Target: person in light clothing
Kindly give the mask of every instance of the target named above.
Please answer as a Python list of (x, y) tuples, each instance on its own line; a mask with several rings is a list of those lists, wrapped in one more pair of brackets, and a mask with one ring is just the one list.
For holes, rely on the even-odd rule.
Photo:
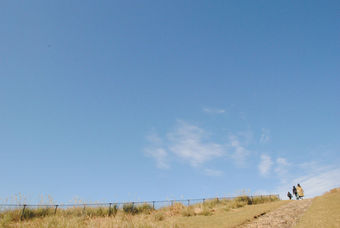
[(299, 199), (303, 199), (304, 195), (304, 191), (300, 185), (301, 184), (297, 184), (297, 187), (296, 187)]

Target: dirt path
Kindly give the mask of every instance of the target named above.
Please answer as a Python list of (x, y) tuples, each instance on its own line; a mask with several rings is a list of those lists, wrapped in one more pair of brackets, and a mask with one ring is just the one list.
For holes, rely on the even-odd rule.
[(306, 199), (304, 200), (298, 200), (300, 201), (295, 200), (273, 211), (266, 214), (260, 215), (254, 220), (240, 226), (238, 228), (260, 228), (271, 227), (288, 228), (292, 227), (296, 224), (298, 220), (309, 207), (312, 203), (312, 199)]

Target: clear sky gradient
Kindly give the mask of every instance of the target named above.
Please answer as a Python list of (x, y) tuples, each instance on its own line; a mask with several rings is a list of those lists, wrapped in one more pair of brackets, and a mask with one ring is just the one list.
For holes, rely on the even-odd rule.
[(279, 193), (283, 196), (298, 182), (304, 187), (307, 197), (315, 196), (340, 185), (340, 39), (339, 1), (92, 1), (0, 1), (0, 201), (20, 193), (30, 202), (38, 201), (40, 195), (51, 195), (56, 202), (68, 202), (76, 197), (86, 201), (123, 201), (172, 199), (236, 195), (244, 190), (252, 194)]

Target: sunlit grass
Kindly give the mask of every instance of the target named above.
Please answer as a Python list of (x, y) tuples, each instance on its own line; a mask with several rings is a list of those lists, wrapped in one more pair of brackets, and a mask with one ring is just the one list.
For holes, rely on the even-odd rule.
[(314, 198), (311, 206), (303, 216), (300, 221), (296, 226), (297, 228), (308, 227), (319, 227), (317, 228), (325, 227), (329, 228), (336, 227), (340, 227), (340, 188), (338, 188), (330, 191), (322, 196)]
[(111, 213), (109, 207), (92, 207), (80, 208), (58, 209), (56, 214), (54, 208), (40, 208), (36, 209), (26, 208), (24, 215), (21, 210), (11, 210), (0, 213), (0, 226), (5, 227), (99, 227), (170, 227), (208, 227), (207, 224), (212, 224), (212, 227), (219, 227), (220, 223), (233, 224), (239, 224), (261, 213), (275, 208), (285, 203), (276, 197), (265, 196), (251, 199), (249, 196), (241, 196), (234, 199), (212, 200), (186, 206), (180, 203), (175, 203), (171, 206), (161, 208), (157, 210), (153, 209), (152, 205), (146, 204), (139, 205), (129, 204), (124, 205), (119, 209), (112, 204)]

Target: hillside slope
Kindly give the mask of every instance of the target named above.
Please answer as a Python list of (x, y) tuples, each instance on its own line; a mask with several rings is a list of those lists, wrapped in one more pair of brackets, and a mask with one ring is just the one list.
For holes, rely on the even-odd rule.
[(261, 215), (277, 209), (289, 201), (281, 201), (275, 197), (255, 197), (251, 202), (247, 196), (241, 196), (231, 200), (211, 200), (204, 203), (194, 204), (190, 206), (185, 206), (180, 203), (176, 203), (172, 206), (161, 208), (157, 210), (141, 210), (137, 213), (133, 213), (120, 209), (112, 216), (108, 216), (107, 211), (103, 214), (104, 209), (98, 208), (91, 209), (87, 208), (85, 212), (82, 208), (77, 208), (66, 210), (59, 209), (56, 215), (52, 214), (41, 215), (37, 214), (43, 209), (29, 210), (31, 216), (24, 216), (23, 220), (20, 219), (21, 210), (0, 213), (0, 227), (30, 227), (34, 228), (45, 227), (61, 228), (68, 227), (72, 228), (93, 227), (128, 228), (138, 227), (139, 228), (174, 228), (207, 227), (211, 228), (230, 227), (236, 227)]
[(340, 227), (340, 188), (337, 188), (330, 191), (322, 196), (314, 198), (311, 206), (302, 217), (298, 224), (297, 224), (296, 228), (309, 227), (319, 227), (317, 228), (326, 227), (324, 228)]

